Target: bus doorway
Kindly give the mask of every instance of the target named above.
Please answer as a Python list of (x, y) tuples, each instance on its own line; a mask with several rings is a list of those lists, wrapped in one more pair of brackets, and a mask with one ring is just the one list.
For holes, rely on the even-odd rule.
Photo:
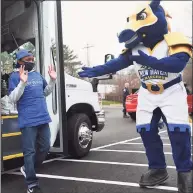
[[(31, 1), (27, 0), (23, 1), (10, 0), (10, 1), (3, 0), (1, 10), (1, 59), (1, 104), (2, 108), (1, 115), (1, 159), (3, 163), (9, 160), (12, 160), (23, 157), (21, 142), (21, 133), (17, 122), (18, 116), (16, 104), (11, 104), (8, 95), (8, 82), (10, 74), (17, 69), (15, 58), (15, 53), (20, 49), (26, 49), (34, 54), (35, 58), (36, 68), (37, 71), (41, 72), (44, 77), (47, 78), (47, 66), (53, 63), (50, 50), (47, 54), (45, 47), (50, 45), (43, 43), (46, 41), (41, 36), (41, 35), (45, 29), (45, 25), (43, 16), (45, 8), (43, 5), (44, 1)], [(62, 138), (67, 138), (67, 132), (65, 132), (65, 124), (58, 120), (65, 120), (64, 119), (66, 113), (62, 114), (60, 106), (64, 104), (65, 98), (63, 97), (61, 103), (61, 95), (57, 94), (57, 96), (53, 94), (47, 100), (50, 115), (51, 115), (53, 122), (51, 126), (52, 132), (52, 138), (53, 144), (59, 131), (60, 139), (60, 143), (56, 147), (52, 147), (53, 151), (61, 153), (64, 155), (68, 154), (67, 140)], [(57, 93), (60, 87), (60, 82), (62, 82), (62, 88), (64, 88), (64, 81), (61, 81), (61, 77), (64, 80), (64, 74), (63, 77), (58, 69), (60, 81), (56, 84), (55, 93)], [(58, 43), (56, 41), (56, 53), (57, 51), (56, 60), (59, 65), (62, 56), (60, 56)], [(57, 112), (53, 112), (54, 105), (52, 101), (55, 96), (55, 103), (57, 103), (59, 107)], [(56, 28), (55, 34), (56, 40), (58, 36)], [(2, 163), (1, 171), (5, 169)], [(60, 17), (56, 13), (55, 17)]]

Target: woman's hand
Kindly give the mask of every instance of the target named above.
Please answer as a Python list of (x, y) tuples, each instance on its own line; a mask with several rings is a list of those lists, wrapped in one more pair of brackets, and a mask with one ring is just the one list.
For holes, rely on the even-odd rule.
[(53, 65), (49, 66), (49, 68), (48, 73), (51, 79), (56, 80), (57, 76), (57, 74), (55, 70), (54, 71), (54, 66)]
[(19, 70), (19, 72), (20, 80), (24, 83), (26, 83), (28, 79), (28, 71), (23, 70), (25, 69), (25, 66), (23, 65), (22, 64)]

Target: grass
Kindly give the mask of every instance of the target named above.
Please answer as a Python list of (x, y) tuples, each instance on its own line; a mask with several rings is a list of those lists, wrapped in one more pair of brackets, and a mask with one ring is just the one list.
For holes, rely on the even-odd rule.
[(116, 101), (112, 101), (102, 100), (102, 104), (105, 105), (116, 105), (114, 104), (118, 105), (122, 103)]

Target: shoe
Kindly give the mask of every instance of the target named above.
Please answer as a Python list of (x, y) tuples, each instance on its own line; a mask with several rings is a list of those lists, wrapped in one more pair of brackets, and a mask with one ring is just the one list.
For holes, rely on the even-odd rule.
[(193, 178), (192, 176), (192, 172), (178, 172), (178, 179), (177, 177), (178, 183), (178, 193), (192, 193), (193, 191), (192, 182)]
[(166, 181), (168, 178), (169, 177), (166, 169), (149, 169), (146, 173), (142, 175), (139, 183), (140, 187), (148, 187), (148, 186), (150, 187), (159, 185)]
[(25, 167), (23, 165), (20, 169), (21, 172), (26, 179)]
[(27, 193), (42, 193), (42, 192), (39, 186), (34, 186), (36, 187), (28, 188)]

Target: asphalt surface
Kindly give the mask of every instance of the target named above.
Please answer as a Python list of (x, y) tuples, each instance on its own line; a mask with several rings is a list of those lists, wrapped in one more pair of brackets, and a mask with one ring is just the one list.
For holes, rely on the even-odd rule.
[[(48, 193), (110, 193), (108, 192), (117, 193), (173, 193), (177, 192), (176, 183), (176, 172), (172, 157), (170, 143), (167, 134), (163, 130), (161, 134), (164, 144), (164, 149), (168, 167), (169, 165), (168, 172), (170, 176), (166, 183), (154, 189), (145, 189), (139, 188), (138, 183), (140, 177), (147, 169), (147, 161), (142, 142), (139, 136), (136, 132), (135, 126), (135, 122), (128, 118), (122, 118), (121, 108), (115, 107), (105, 108), (106, 114), (106, 125), (103, 131), (94, 134), (94, 138), (91, 151), (88, 156), (79, 160), (58, 158), (42, 165), (42, 168), (38, 174), (43, 192)], [(26, 192), (26, 188), (24, 178), (19, 171), (15, 171), (10, 174), (3, 174), (2, 176), (1, 189), (2, 193), (22, 193)]]

